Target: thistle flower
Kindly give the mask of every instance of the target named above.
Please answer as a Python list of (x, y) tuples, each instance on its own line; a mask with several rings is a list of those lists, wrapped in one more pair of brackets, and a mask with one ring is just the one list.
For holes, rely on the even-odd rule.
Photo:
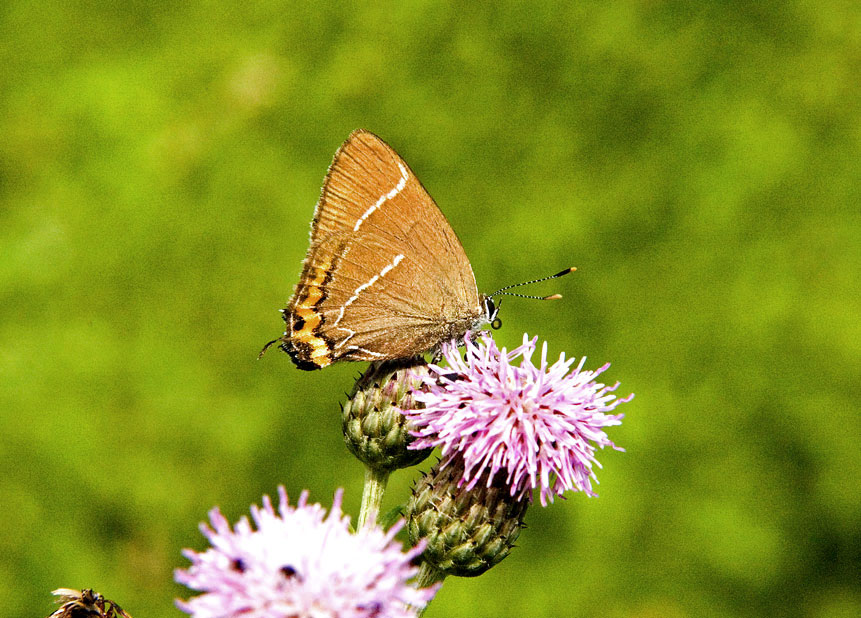
[(416, 589), (406, 582), (418, 572), (410, 561), (424, 549), (418, 547), (404, 553), (394, 539), (403, 522), (386, 532), (374, 525), (363, 527), (354, 533), (349, 531), (349, 519), (340, 510), (342, 491), (337, 491), (328, 518), (322, 505), (307, 503), (308, 492), (303, 492), (296, 507), (289, 506), (285, 488), (279, 487), (279, 504), (277, 513), (268, 497), (264, 496), (262, 509), (252, 505), (251, 512), (256, 529), (244, 516), (233, 528), (217, 508), (210, 511), (211, 526), (201, 523), (201, 530), (213, 546), (202, 553), (184, 549), (183, 553), (192, 563), (190, 568), (174, 572), (177, 581), (202, 594), (187, 601), (177, 601), (179, 608), (197, 618), (324, 618), (410, 618), (433, 597), (436, 588)]
[[(471, 489), (482, 478), (488, 482), (504, 471), (512, 498), (531, 497), (531, 490), (539, 488), (541, 505), (545, 505), (566, 491), (581, 491), (594, 497), (591, 481), (596, 479), (592, 465), (600, 466), (594, 456), (595, 446), (623, 450), (610, 441), (602, 428), (621, 424), (622, 414), (606, 414), (634, 396), (617, 399), (612, 393), (618, 386), (598, 383), (594, 380), (609, 367), (609, 363), (593, 371), (583, 371), (584, 357), (569, 374), (575, 359), (566, 360), (564, 354), (552, 365), (548, 366), (546, 341), (542, 347), (540, 362), (536, 366), (532, 360), (537, 340), (524, 335), (523, 344), (512, 351), (500, 350), (487, 335), (475, 342), (466, 336), (464, 359), (453, 344), (443, 345), (443, 354), (450, 367), (429, 366), (430, 373), (422, 379), (424, 389), (414, 392), (414, 400), (424, 404), (424, 409), (403, 411), (412, 420), (413, 434), (417, 438), (409, 448), (422, 449), (437, 446), (441, 447), (444, 467), (457, 455), (463, 460), (464, 473), (460, 483)], [(512, 363), (518, 358), (522, 359), (518, 367)]]

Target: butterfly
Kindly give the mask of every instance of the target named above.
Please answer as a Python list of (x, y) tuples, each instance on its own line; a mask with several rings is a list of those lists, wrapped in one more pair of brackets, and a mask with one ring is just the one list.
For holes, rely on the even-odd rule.
[[(489, 295), (479, 293), (472, 267), (454, 230), (405, 161), (379, 137), (365, 130), (355, 130), (339, 148), (328, 171), (312, 220), (310, 244), (294, 294), (282, 314), (287, 326), (283, 336), (266, 345), (264, 349), (277, 342), (300, 369), (315, 370), (341, 360), (376, 361), (413, 357), (436, 349), (445, 341), (462, 339), (466, 332), (501, 323), (493, 297), (514, 286), (508, 286)], [(574, 270), (570, 268), (555, 275), (527, 283), (558, 277)], [(556, 294), (542, 299), (560, 298)]]

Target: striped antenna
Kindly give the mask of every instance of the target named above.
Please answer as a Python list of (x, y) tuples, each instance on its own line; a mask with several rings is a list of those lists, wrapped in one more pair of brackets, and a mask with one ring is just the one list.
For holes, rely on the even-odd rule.
[(576, 270), (576, 267), (571, 267), (552, 275), (524, 282), (506, 286), (489, 295), (490, 297), (494, 297), (498, 295), (506, 295), (524, 298), (540, 300), (554, 300), (562, 298), (561, 294), (554, 294), (547, 296), (526, 295), (507, 292), (506, 290), (522, 286), (562, 277)]

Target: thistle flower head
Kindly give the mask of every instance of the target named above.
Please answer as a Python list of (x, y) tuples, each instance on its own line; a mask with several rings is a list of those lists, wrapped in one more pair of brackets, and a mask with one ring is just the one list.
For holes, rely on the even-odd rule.
[[(604, 427), (621, 424), (622, 414), (606, 414), (634, 396), (617, 399), (613, 392), (619, 385), (607, 386), (594, 380), (610, 366), (605, 365), (594, 371), (583, 370), (585, 357), (571, 370), (575, 360), (566, 360), (564, 354), (553, 365), (548, 365), (546, 341), (538, 365), (533, 362), (537, 339), (524, 335), (523, 344), (510, 352), (500, 350), (489, 336), (482, 336), (476, 342), (465, 336), (465, 353), (462, 358), (455, 344), (443, 345), (443, 354), (450, 367), (430, 365), (430, 373), (422, 379), (423, 388), (413, 395), (425, 408), (404, 411), (412, 420), (416, 439), (409, 448), (422, 449), (437, 446), (441, 448), (445, 465), (456, 455), (463, 459), (464, 473), (460, 483), (472, 488), (480, 479), (493, 479), (497, 472), (504, 472), (513, 498), (531, 496), (532, 489), (539, 489), (542, 506), (567, 491), (581, 491), (594, 497), (591, 480), (597, 481), (592, 465), (600, 467), (594, 455), (596, 447), (608, 446), (621, 451), (605, 434)], [(520, 357), (520, 365), (513, 364)]]
[(264, 497), (262, 509), (252, 505), (253, 526), (245, 516), (233, 528), (217, 508), (210, 512), (210, 525), (202, 524), (200, 528), (212, 546), (202, 553), (189, 550), (182, 552), (192, 563), (190, 567), (175, 573), (177, 581), (204, 594), (177, 603), (180, 609), (198, 618), (371, 618), (403, 618), (415, 616), (415, 608), (424, 606), (433, 596), (435, 588), (417, 589), (406, 582), (418, 572), (410, 561), (424, 549), (418, 547), (404, 553), (394, 538), (402, 523), (385, 532), (376, 526), (365, 526), (354, 533), (349, 530), (349, 519), (340, 510), (342, 491), (337, 492), (328, 517), (323, 506), (307, 503), (307, 492), (303, 492), (296, 506), (290, 507), (284, 487), (279, 487), (279, 504), (277, 513), (268, 497)]

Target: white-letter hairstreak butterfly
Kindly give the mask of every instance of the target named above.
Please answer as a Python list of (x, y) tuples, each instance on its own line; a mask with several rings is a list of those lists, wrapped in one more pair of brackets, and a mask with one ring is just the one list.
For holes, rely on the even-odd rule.
[[(266, 345), (278, 342), (301, 370), (319, 369), (339, 360), (372, 361), (412, 357), (437, 348), (444, 341), (461, 339), (466, 332), (499, 321), (492, 296), (479, 294), (471, 265), (456, 234), (423, 186), (400, 156), (380, 138), (365, 130), (355, 130), (338, 150), (326, 176), (312, 222), (310, 245), (299, 281), (283, 316), (288, 328), (282, 337)], [(567, 269), (546, 279), (562, 276), (574, 270)]]

